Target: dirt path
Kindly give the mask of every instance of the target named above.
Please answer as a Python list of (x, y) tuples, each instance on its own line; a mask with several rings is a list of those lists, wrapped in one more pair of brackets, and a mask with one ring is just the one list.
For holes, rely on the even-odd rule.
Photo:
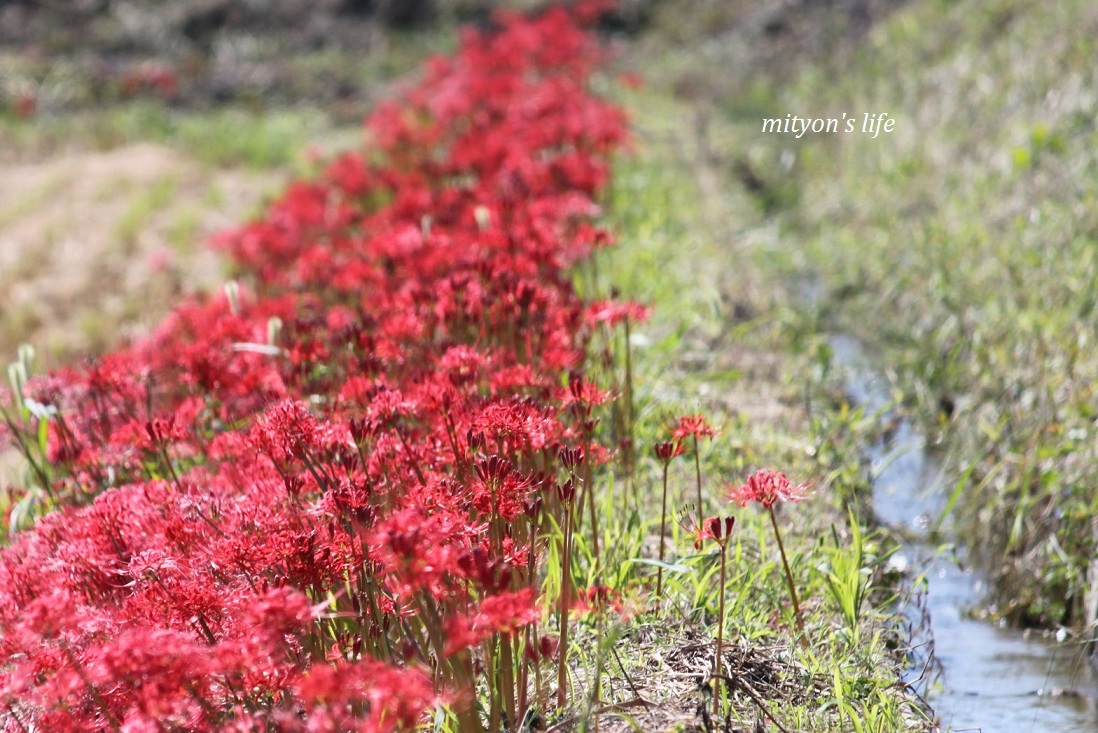
[(209, 169), (166, 147), (138, 144), (106, 152), (72, 155), (0, 169), (0, 357), (8, 362), (21, 342), (32, 343), (48, 364), (76, 355), (94, 353), (147, 329), (184, 292), (217, 286), (222, 274), (218, 257), (202, 245), (209, 235), (247, 217), (283, 180), (279, 174)]

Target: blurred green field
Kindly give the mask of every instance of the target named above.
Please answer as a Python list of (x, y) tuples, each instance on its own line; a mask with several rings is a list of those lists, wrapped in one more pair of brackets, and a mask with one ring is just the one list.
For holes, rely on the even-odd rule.
[[(1090, 566), (1098, 545), (1093, 527), (1098, 514), (1094, 376), (1098, 367), (1094, 310), (1097, 297), (1098, 72), (1094, 65), (1098, 7), (1076, 0), (1046, 6), (1013, 0), (977, 4), (928, 0), (874, 5), (871, 18), (802, 7), (783, 15), (766, 4), (730, 3), (668, 3), (632, 58), (650, 80), (637, 127), (658, 139), (676, 131), (678, 151), (704, 163), (706, 185), (722, 199), (726, 290), (753, 299), (750, 310), (777, 327), (777, 346), (805, 356), (818, 353), (823, 334), (848, 332), (866, 342), (891, 380), (900, 405), (919, 418), (953, 475), (969, 477), (958, 491), (950, 520), (969, 538), (998, 584), (983, 613), (1021, 625), (1087, 624), (1095, 618), (1084, 599), (1098, 575)], [(763, 120), (787, 116), (856, 119), (885, 111), (897, 124), (889, 134), (763, 133)], [(659, 129), (655, 112), (668, 97), (683, 103), (674, 120)]]
[[(981, 4), (934, 2), (916, 3), (876, 29), (847, 65), (810, 68), (776, 98), (774, 108), (818, 113), (888, 111), (898, 120), (895, 132), (884, 138), (806, 136), (799, 144), (787, 138), (758, 136), (747, 152), (788, 194), (791, 204), (775, 216), (779, 246), (802, 255), (787, 268), (821, 279), (825, 292), (812, 310), (809, 330), (835, 329), (857, 334), (872, 343), (891, 372), (902, 401), (916, 411), (949, 457), (956, 476), (973, 471), (956, 504), (956, 524), (980, 551), (999, 585), (987, 612), (1026, 625), (1089, 624), (1095, 609), (1084, 610), (1083, 596), (1097, 579), (1089, 566), (1097, 548), (1093, 524), (1098, 513), (1095, 373), (1098, 367), (1094, 308), (1098, 294), (1098, 69), (1098, 7), (1075, 0), (1046, 5), (1000, 0)], [(794, 163), (784, 174), (779, 161), (792, 153)]]

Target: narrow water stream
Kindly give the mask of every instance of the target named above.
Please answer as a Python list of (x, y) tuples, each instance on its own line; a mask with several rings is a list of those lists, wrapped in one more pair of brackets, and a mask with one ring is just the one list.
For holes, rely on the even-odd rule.
[[(928, 699), (945, 731), (981, 730), (987, 733), (1081, 733), (1098, 731), (1098, 678), (1078, 644), (1012, 630), (968, 618), (965, 611), (980, 601), (986, 586), (981, 573), (965, 567), (963, 539), (951, 536), (947, 525), (945, 538), (960, 548), (954, 553), (917, 538), (903, 547), (896, 560), (924, 574), (928, 582), (925, 603), (929, 616), (934, 656), (942, 665), (941, 689), (933, 689)], [(907, 536), (923, 539), (943, 509), (956, 480), (945, 475), (913, 424), (901, 420), (889, 441), (866, 450), (873, 467), (874, 510), (882, 522), (904, 530)], [(843, 369), (847, 392), (853, 401), (875, 414), (889, 409), (890, 391), (855, 338), (841, 335), (830, 338), (835, 366)]]

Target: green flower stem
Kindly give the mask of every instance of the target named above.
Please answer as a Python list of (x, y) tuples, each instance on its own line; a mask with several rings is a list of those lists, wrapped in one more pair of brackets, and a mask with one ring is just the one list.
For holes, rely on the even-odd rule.
[(662, 598), (662, 580), (663, 570), (662, 563), (664, 562), (665, 550), (666, 514), (668, 474), (669, 460), (665, 460), (663, 467), (663, 482), (660, 537), (659, 560), (660, 564), (657, 574), (657, 587), (656, 591), (657, 599)]
[(727, 555), (727, 540), (721, 543), (720, 582), (720, 590), (716, 654), (714, 661), (713, 713), (715, 717), (719, 716), (720, 696), (720, 684), (722, 673), (723, 649), (723, 630), (725, 614), (726, 559)]
[(768, 511), (778, 545), (787, 582), (791, 596), (795, 617), (795, 621), (796, 629), (801, 636), (802, 644), (805, 644), (803, 635), (804, 631), (804, 624), (797, 593), (791, 571), (784, 548), (776, 518), (773, 506), (769, 506)]

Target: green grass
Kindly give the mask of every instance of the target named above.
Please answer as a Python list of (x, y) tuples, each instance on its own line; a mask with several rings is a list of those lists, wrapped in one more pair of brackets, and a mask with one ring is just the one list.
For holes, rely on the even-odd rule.
[[(768, 702), (789, 731), (927, 730), (918, 706), (897, 681), (904, 661), (892, 651), (898, 643), (892, 628), (896, 589), (883, 570), (893, 545), (887, 537), (856, 526), (867, 481), (859, 462), (859, 446), (872, 427), (861, 412), (848, 410), (841, 401), (822, 400), (810, 414), (799, 404), (814, 361), (774, 351), (787, 342), (780, 325), (789, 318), (764, 285), (764, 274), (736, 246), (736, 237), (759, 220), (754, 201), (697, 165), (698, 140), (675, 123), (685, 115), (683, 107), (658, 90), (631, 93), (623, 100), (635, 115), (640, 139), (637, 152), (619, 159), (606, 207), (620, 243), (578, 279), (586, 292), (599, 284), (656, 306), (651, 322), (633, 328), (638, 468), (634, 486), (607, 485), (601, 493), (605, 574), (590, 577), (623, 591), (640, 613), (621, 622), (612, 636), (625, 671), (618, 672), (615, 659), (603, 658), (604, 673), (617, 684), (622, 699), (633, 696), (623, 678), (650, 681), (675, 669), (651, 670), (649, 637), (658, 628), (662, 658), (703, 638), (711, 661), (718, 605), (717, 545), (696, 549), (678, 521), (671, 521), (662, 601), (653, 599), (654, 555), (659, 531), (660, 469), (650, 446), (667, 438), (667, 424), (679, 415), (703, 412), (723, 428), (719, 438), (701, 449), (707, 514), (736, 515), (737, 525), (729, 553), (725, 638), (734, 649), (766, 650), (777, 676), (788, 675), (789, 688)], [(772, 467), (800, 480), (818, 480), (819, 492), (808, 504), (785, 506), (779, 517), (806, 620), (807, 648), (797, 645), (785, 579), (767, 514), (758, 509), (730, 506), (721, 494), (724, 482), (740, 483), (759, 467)], [(694, 503), (694, 464), (688, 454), (671, 464), (671, 503), (678, 518)], [(749, 726), (761, 709), (743, 690), (733, 693), (725, 710), (734, 722)], [(668, 698), (654, 701), (673, 709), (675, 685), (664, 679)], [(642, 711), (633, 716), (642, 730), (655, 713)], [(592, 557), (580, 551), (580, 578)], [(593, 640), (579, 632), (577, 649)], [(822, 376), (810, 390), (823, 390)]]
[(1098, 135), (1092, 61), (1098, 51), (1098, 13), (1091, 3), (1073, 0), (1041, 8), (1012, 0), (981, 4), (917, 2), (877, 28), (849, 64), (809, 70), (779, 94), (769, 115), (797, 109), (821, 115), (842, 111), (887, 111), (899, 120), (894, 133), (874, 141), (858, 135), (791, 139), (759, 136), (751, 151), (761, 167), (770, 168), (785, 150), (796, 156), (796, 180), (803, 198), (778, 215), (781, 245), (805, 253), (802, 263), (788, 263), (784, 275), (809, 272), (824, 284), (824, 295), (802, 328), (846, 330), (867, 338), (891, 367), (906, 403), (918, 411), (932, 438), (949, 446), (956, 474), (974, 470), (955, 507), (955, 522), (982, 549), (1000, 587), (994, 612), (1019, 623), (1049, 625), (1084, 621), (1082, 596), (1091, 581), (1086, 570), (1097, 543), (1090, 526), (1098, 510), (1091, 488), (1098, 482), (1093, 376), (1098, 368), (1093, 315), (1098, 291)]
[[(729, 225), (705, 216), (705, 195), (673, 193), (675, 204), (720, 238), (723, 250), (706, 262), (728, 262), (728, 268), (695, 267), (700, 283), (681, 306), (696, 321), (706, 309), (714, 271), (724, 273), (723, 297), (742, 292), (767, 327), (737, 324), (763, 342), (801, 354), (792, 371), (813, 378), (830, 370), (820, 334), (837, 331), (856, 334), (879, 356), (902, 405), (919, 416), (930, 440), (947, 452), (948, 470), (960, 478), (947, 525), (979, 546), (997, 584), (989, 613), (1022, 624), (1088, 623), (1082, 596), (1098, 579), (1088, 567), (1096, 549), (1094, 484), (1098, 483), (1095, 308), (1098, 301), (1098, 101), (1093, 92), (1093, 59), (1098, 51), (1098, 12), (1090, 2), (1071, 0), (1042, 9), (1018, 0), (973, 4), (927, 0), (911, 3), (870, 29), (863, 43), (836, 42), (831, 52), (808, 63), (789, 61), (739, 72), (740, 47), (724, 41), (745, 9), (737, 3), (700, 3), (696, 13), (682, 13), (683, 3), (668, 2), (637, 61), (650, 80), (650, 91), (640, 93), (642, 142), (670, 140), (677, 159), (709, 161), (709, 184)], [(874, 140), (860, 134), (790, 136), (759, 133), (762, 118), (794, 114), (822, 117), (885, 111), (898, 122), (895, 130)], [(674, 232), (681, 250), (693, 259), (696, 233)], [(674, 94), (691, 102), (668, 115), (666, 100)]]
[(185, 206), (176, 213), (170, 224), (167, 234), (167, 240), (173, 251), (180, 253), (188, 251), (199, 237), (200, 225), (200, 212), (196, 206)]
[(220, 167), (245, 167), (257, 170), (276, 168), (302, 168), (306, 165), (305, 150), (309, 141), (331, 133), (333, 126), (324, 113), (312, 107), (257, 111), (240, 106), (200, 112), (175, 110), (155, 100), (136, 100), (110, 106), (100, 110), (78, 111), (67, 115), (8, 121), (0, 135), (0, 140), (21, 154), (39, 157), (74, 148), (79, 149), (105, 150), (142, 142), (162, 143), (185, 150), (203, 164)]
[(123, 248), (132, 248), (136, 243), (136, 239), (152, 215), (170, 203), (178, 185), (178, 179), (168, 176), (155, 182), (148, 188), (134, 193), (116, 226), (115, 236)]
[(5, 95), (12, 90), (0, 89), (0, 158), (35, 160), (67, 151), (105, 150), (139, 142), (161, 143), (180, 148), (204, 164), (220, 167), (246, 167), (254, 170), (289, 169), (301, 174), (309, 169), (309, 145), (327, 153), (361, 142), (361, 120), (377, 100), (391, 93), (390, 84), (415, 71), (425, 55), (449, 53), (455, 46), (457, 36), (453, 25), (445, 23), (415, 31), (385, 30), (361, 50), (326, 49), (286, 55), (284, 46), (275, 37), (253, 36), (246, 62), (267, 69), (279, 79), (269, 94), (242, 87), (226, 102), (216, 103), (200, 90), (203, 79), (191, 79), (183, 70), (182, 97), (171, 103), (151, 95), (125, 97), (109, 82), (90, 73), (86, 56), (51, 55), (39, 60), (25, 54), (0, 54), (0, 74), (12, 77), (11, 89), (33, 89), (39, 100), (39, 111), (29, 119), (18, 118)]

